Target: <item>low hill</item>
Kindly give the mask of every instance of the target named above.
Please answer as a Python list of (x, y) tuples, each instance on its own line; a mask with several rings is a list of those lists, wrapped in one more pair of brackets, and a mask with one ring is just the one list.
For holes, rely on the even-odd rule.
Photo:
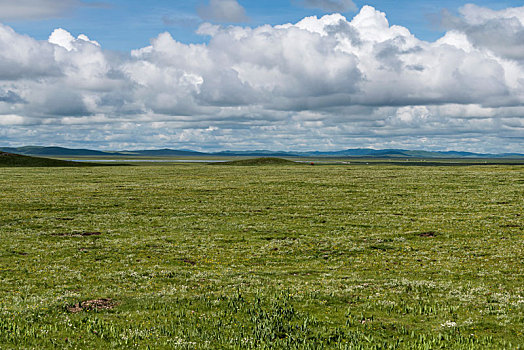
[(111, 152), (86, 149), (72, 149), (61, 147), (26, 146), (23, 147), (0, 147), (0, 151), (9, 152), (9, 153), (33, 156), (70, 157), (90, 157), (125, 156), (127, 157), (132, 156), (160, 157), (196, 156), (208, 155), (209, 154), (188, 150), (173, 150), (169, 149), (147, 150), (128, 150)]
[(26, 146), (22, 147), (18, 147), (14, 148), (6, 147), (2, 147), (0, 150), (6, 152), (16, 154), (36, 156), (103, 156), (112, 155), (112, 152), (106, 152), (87, 149), (72, 149), (60, 147), (52, 147), (30, 146)]
[(299, 163), (292, 161), (284, 159), (271, 157), (265, 157), (263, 158), (247, 159), (224, 162), (218, 163), (211, 163), (214, 165), (220, 165), (241, 166), (257, 166), (280, 165), (299, 165)]
[(52, 159), (27, 156), (3, 152), (0, 152), (0, 167), (79, 167), (94, 166), (98, 166), (98, 164), (86, 163), (81, 163), (69, 161), (65, 161)]
[(139, 156), (154, 157), (169, 157), (190, 156), (201, 156), (208, 155), (207, 153), (197, 152), (198, 151), (184, 150), (160, 149), (156, 150), (144, 150), (128, 151), (124, 151), (114, 152), (115, 155)]
[(284, 152), (278, 152), (266, 150), (255, 150), (253, 151), (224, 151), (211, 153), (212, 155), (217, 156), (232, 156), (253, 157), (296, 157), (300, 156), (300, 153)]
[(195, 157), (206, 156), (245, 157), (283, 157), (287, 158), (296, 157), (348, 158), (379, 158), (384, 159), (413, 158), (428, 159), (432, 158), (441, 159), (487, 159), (491, 158), (496, 159), (520, 159), (524, 158), (524, 154), (514, 153), (493, 154), (450, 151), (432, 151), (416, 150), (394, 149), (376, 149), (364, 148), (322, 152), (318, 151), (300, 152), (273, 151), (265, 150), (237, 151), (201, 152), (184, 149), (183, 150), (169, 149), (133, 150), (113, 151), (101, 151), (86, 149), (72, 149), (60, 147), (27, 146), (21, 147), (4, 147), (0, 146), (0, 151), (33, 156), (54, 157), (113, 157), (129, 157), (133, 156), (148, 157)]

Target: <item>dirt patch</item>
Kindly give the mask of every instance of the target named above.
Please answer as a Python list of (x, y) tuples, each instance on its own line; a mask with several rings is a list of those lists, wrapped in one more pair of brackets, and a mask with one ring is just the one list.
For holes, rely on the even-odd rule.
[(76, 313), (84, 311), (101, 310), (109, 310), (114, 308), (118, 304), (110, 298), (106, 298), (99, 299), (89, 300), (77, 303), (73, 306), (67, 307), (67, 310), (72, 313)]
[(79, 234), (81, 236), (97, 236), (103, 234), (100, 232), (84, 232)]
[(185, 263), (189, 264), (193, 266), (196, 265), (196, 262), (192, 260), (185, 258), (179, 260)]
[(434, 237), (438, 234), (434, 231), (430, 231), (426, 232), (423, 232), (418, 234), (418, 236), (423, 237)]
[(27, 256), (28, 254), (29, 253), (23, 252), (12, 251), (13, 254), (23, 256)]
[(99, 236), (103, 234), (100, 232), (81, 232), (79, 233), (64, 233), (54, 234), (55, 236), (68, 237), (82, 237), (95, 236)]

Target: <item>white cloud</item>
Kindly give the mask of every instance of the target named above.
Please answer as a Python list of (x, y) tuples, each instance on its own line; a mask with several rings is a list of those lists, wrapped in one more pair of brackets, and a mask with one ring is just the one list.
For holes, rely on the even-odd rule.
[(76, 46), (79, 44), (82, 44), (82, 42), (89, 43), (97, 46), (101, 46), (98, 42), (90, 40), (85, 34), (80, 34), (76, 39), (67, 31), (61, 28), (58, 28), (53, 31), (48, 40), (51, 43), (60, 46), (64, 48), (68, 51), (77, 50)]
[(29, 37), (17, 33), (9, 27), (0, 24), (0, 81), (13, 81), (26, 78), (37, 78), (45, 76), (55, 76), (60, 74), (60, 70), (54, 59), (54, 51), (51, 45), (45, 42), (40, 42)]
[(232, 23), (237, 23), (246, 22), (248, 19), (245, 9), (239, 4), (237, 0), (210, 0), (208, 5), (205, 5), (198, 8), (198, 13), (202, 19), (209, 21)]
[(457, 18), (448, 13), (444, 14), (443, 23), (445, 27), (457, 30), (465, 34), (473, 45), (479, 47), (491, 50), (500, 57), (521, 61), (522, 64), (524, 60), (524, 17), (524, 7), (512, 8), (496, 11), (471, 4), (468, 4), (460, 9), (461, 17)]
[(303, 0), (302, 3), (305, 7), (312, 8), (316, 8), (321, 9), (328, 12), (339, 12), (343, 13), (345, 12), (358, 10), (355, 4), (352, 0)]
[(519, 24), (524, 26), (524, 7), (511, 8), (505, 9), (498, 11), (492, 10), (488, 8), (484, 8), (473, 4), (468, 4), (460, 9), (460, 12), (463, 16), (464, 20), (468, 23), (472, 25), (481, 25), (492, 20), (509, 19), (513, 19), (521, 23)]
[(48, 40), (50, 43), (55, 44), (64, 48), (69, 51), (73, 50), (73, 43), (75, 39), (70, 33), (65, 30), (61, 28), (58, 28), (53, 31)]
[(26, 20), (45, 19), (63, 16), (78, 7), (83, 5), (82, 1), (76, 0), (0, 0), (0, 20)]
[(4, 126), (15, 125), (20, 125), (24, 124), (26, 120), (27, 119), (22, 116), (16, 115), (11, 114), (5, 115), (0, 114), (0, 125)]
[[(38, 41), (0, 25), (0, 96), (1, 140), (7, 144), (34, 143), (35, 137), (42, 143), (80, 144), (97, 148), (176, 147), (201, 149), (248, 148), (295, 149), (335, 149), (364, 146), (418, 148), (414, 146), (434, 148), (447, 147), (477, 151), (523, 151), (524, 113), (524, 66), (518, 52), (518, 43), (505, 49), (474, 37), (470, 29), (488, 22), (491, 27), (498, 28), (520, 14), (520, 10), (490, 11), (480, 8), (464, 8), (462, 16), (442, 38), (434, 42), (421, 41), (403, 27), (390, 25), (384, 13), (366, 5), (351, 21), (339, 14), (305, 18), (297, 23), (274, 26), (244, 27), (203, 24), (197, 32), (210, 37), (207, 44), (182, 44), (166, 32), (152, 39), (150, 46), (135, 50), (126, 58), (104, 50), (85, 35), (75, 37), (63, 29), (54, 30), (47, 41)], [(521, 24), (515, 24), (516, 31), (497, 31), (498, 37), (514, 40)], [(30, 124), (35, 135), (25, 128)]]

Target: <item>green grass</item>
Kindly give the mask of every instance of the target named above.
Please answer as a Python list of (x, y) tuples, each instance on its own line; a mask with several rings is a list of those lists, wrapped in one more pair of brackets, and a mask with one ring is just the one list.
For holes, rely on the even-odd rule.
[(98, 164), (85, 163), (67, 161), (47, 158), (34, 157), (3, 152), (0, 152), (0, 167), (81, 167), (98, 166)]
[[(82, 168), (0, 168), (0, 349), (104, 348), (207, 349), (517, 349), (523, 348), (524, 312), (523, 240), (524, 236), (524, 167), (512, 166), (429, 167), (359, 166), (311, 166), (224, 167), (201, 165), (160, 165), (155, 166)], [(88, 300), (110, 298), (110, 308), (72, 310)]]

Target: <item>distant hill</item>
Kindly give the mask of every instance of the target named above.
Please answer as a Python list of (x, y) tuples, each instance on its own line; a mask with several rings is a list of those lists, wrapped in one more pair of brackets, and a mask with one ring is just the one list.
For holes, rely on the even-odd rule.
[(53, 159), (34, 157), (3, 152), (0, 152), (0, 167), (77, 167), (98, 166), (98, 164), (86, 163), (80, 163)]
[(349, 149), (340, 151), (328, 152), (305, 152), (300, 155), (328, 157), (350, 157), (373, 158), (443, 158), (441, 159), (460, 158), (524, 158), (524, 154), (515, 153), (495, 154), (474, 153), (470, 152), (444, 151), (402, 150), (404, 149), (386, 149), (378, 150), (365, 148), (364, 149)]
[(234, 166), (255, 166), (278, 165), (300, 165), (300, 163), (284, 159), (271, 157), (265, 157), (263, 158), (249, 159), (230, 161), (228, 162), (212, 163), (212, 165), (227, 166), (227, 165)]
[(0, 151), (8, 152), (18, 154), (36, 156), (64, 157), (87, 156), (99, 157), (112, 156), (146, 156), (153, 157), (186, 156), (193, 156), (206, 155), (206, 153), (184, 150), (174, 150), (168, 149), (150, 150), (118, 151), (110, 152), (85, 149), (72, 149), (60, 147), (25, 146), (16, 148), (4, 147), (0, 147)]
[(73, 149), (58, 147), (24, 146), (16, 148), (4, 147), (0, 147), (0, 151), (26, 155), (40, 156), (59, 157), (91, 156), (96, 157), (112, 156), (141, 157), (188, 157), (217, 156), (260, 157), (336, 157), (341, 158), (345, 157), (368, 158), (434, 158), (449, 159), (472, 158), (470, 159), (480, 158), (484, 159), (489, 158), (501, 159), (502, 158), (515, 159), (524, 158), (524, 154), (516, 153), (492, 154), (466, 152), (448, 151), (426, 151), (420, 150), (386, 149), (378, 150), (367, 148), (348, 149), (339, 151), (323, 152), (316, 151), (306, 152), (293, 152), (261, 150), (243, 151), (225, 151), (208, 153), (189, 150), (159, 149), (145, 150), (128, 150), (107, 152), (87, 149)]
[(195, 151), (185, 150), (160, 149), (158, 150), (148, 150), (126, 151), (115, 152), (111, 154), (113, 155), (140, 156), (162, 157), (185, 156), (199, 156), (208, 155), (207, 153), (203, 153)]
[(4, 147), (0, 148), (1, 151), (13, 153), (17, 154), (37, 156), (102, 156), (113, 155), (111, 153), (100, 151), (85, 149), (71, 149), (59, 147), (50, 147), (28, 146), (14, 148)]
[(212, 155), (219, 156), (235, 156), (256, 157), (297, 157), (301, 156), (301, 153), (291, 152), (274, 151), (262, 150), (255, 150), (253, 151), (224, 151), (212, 153)]

